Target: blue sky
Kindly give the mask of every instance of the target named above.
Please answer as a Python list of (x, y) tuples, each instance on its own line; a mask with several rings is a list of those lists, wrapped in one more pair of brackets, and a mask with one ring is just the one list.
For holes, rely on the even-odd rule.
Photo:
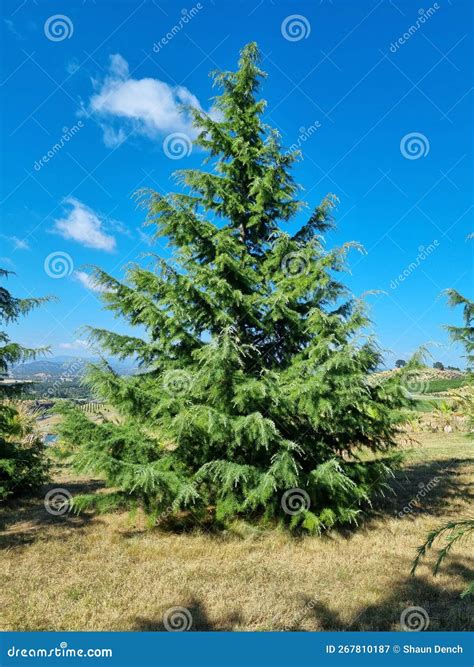
[[(410, 355), (419, 345), (431, 343), (434, 357), (448, 364), (460, 365), (462, 351), (450, 344), (442, 325), (460, 323), (460, 313), (449, 310), (441, 293), (447, 286), (472, 295), (472, 247), (465, 237), (472, 231), (472, 2), (449, 0), (422, 5), (411, 0), (326, 0), (306, 2), (190, 0), (185, 8), (177, 2), (91, 0), (59, 2), (4, 0), (2, 20), (2, 193), (1, 265), (16, 272), (8, 281), (9, 288), (18, 296), (53, 294), (60, 298), (11, 328), (11, 336), (29, 346), (50, 344), (54, 353), (88, 354), (78, 330), (84, 323), (124, 331), (124, 325), (101, 308), (100, 295), (89, 288), (85, 264), (96, 264), (120, 278), (125, 264), (152, 250), (167, 255), (162, 245), (150, 248), (142, 212), (130, 197), (138, 187), (152, 187), (164, 192), (175, 188), (171, 176), (176, 168), (199, 166), (204, 155), (186, 143), (193, 130), (178, 112), (178, 103), (189, 100), (207, 110), (213, 105), (209, 70), (235, 68), (239, 50), (247, 41), (257, 41), (263, 53), (263, 68), (269, 73), (261, 94), (268, 102), (266, 121), (280, 130), (285, 146), (299, 144), (304, 156), (295, 169), (295, 178), (304, 188), (302, 196), (312, 208), (330, 191), (338, 196), (337, 229), (329, 235), (328, 246), (356, 239), (366, 247), (367, 255), (352, 253), (347, 285), (358, 296), (373, 289), (385, 292), (368, 296), (376, 336), (387, 353), (387, 364)], [(287, 229), (294, 229), (305, 220), (302, 213)]]

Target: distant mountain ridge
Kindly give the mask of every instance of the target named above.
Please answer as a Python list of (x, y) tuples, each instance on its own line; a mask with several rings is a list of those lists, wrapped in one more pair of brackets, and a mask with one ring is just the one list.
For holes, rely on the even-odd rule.
[[(42, 374), (50, 378), (58, 378), (63, 376), (74, 377), (79, 377), (83, 375), (88, 364), (99, 361), (99, 357), (78, 357), (62, 355), (53, 357), (39, 359), (32, 361), (15, 365), (11, 370), (11, 375), (14, 377), (28, 379), (34, 379), (38, 374)], [(118, 361), (114, 359), (107, 359), (114, 371), (121, 375), (131, 375), (135, 373), (138, 368), (132, 362), (122, 361)]]

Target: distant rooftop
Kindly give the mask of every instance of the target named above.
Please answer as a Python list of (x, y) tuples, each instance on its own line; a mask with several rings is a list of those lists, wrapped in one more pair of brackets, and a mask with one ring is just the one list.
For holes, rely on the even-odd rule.
[(18, 384), (22, 384), (20, 385), (32, 383), (34, 382), (31, 380), (26, 380), (11, 378), (0, 378), (0, 386), (12, 386)]

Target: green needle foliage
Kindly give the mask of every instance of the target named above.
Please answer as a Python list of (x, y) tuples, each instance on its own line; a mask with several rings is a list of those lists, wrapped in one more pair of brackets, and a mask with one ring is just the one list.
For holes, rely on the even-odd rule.
[(453, 342), (461, 343), (464, 347), (466, 352), (465, 358), (467, 359), (468, 367), (468, 371), (472, 374), (474, 361), (474, 302), (453, 289), (448, 289), (446, 291), (449, 305), (453, 307), (462, 306), (463, 310), (463, 326), (447, 326), (446, 328), (449, 332)]
[[(433, 546), (435, 541), (444, 536), (446, 542), (438, 551), (437, 559), (433, 571), (436, 576), (445, 559), (456, 544), (473, 537), (474, 527), (474, 518), (468, 518), (450, 521), (429, 532), (424, 543), (417, 548), (417, 554), (412, 567), (411, 574), (414, 575), (422, 559)], [(465, 349), (471, 387), (473, 382), (474, 344), (474, 302), (451, 288), (446, 291), (449, 305), (453, 307), (463, 306), (463, 326), (446, 326), (453, 341), (461, 343)], [(466, 403), (470, 426), (474, 425), (473, 397), (472, 393)], [(474, 595), (474, 580), (472, 580), (460, 596), (462, 597)], [(467, 436), (472, 438), (472, 430)], [(467, 237), (472, 239), (473, 235)]]
[[(36, 489), (46, 480), (47, 466), (44, 456), (44, 444), (34, 433), (32, 419), (12, 400), (22, 387), (20, 383), (12, 385), (7, 382), (5, 376), (11, 364), (33, 358), (45, 350), (29, 349), (11, 341), (6, 331), (0, 329), (0, 496), (0, 501), (14, 494), (30, 492)], [(21, 299), (14, 297), (5, 287), (0, 287), (0, 323), (2, 327), (15, 321), (46, 300), (39, 298)], [(0, 277), (7, 278), (10, 272), (0, 268)]]
[[(461, 541), (471, 539), (474, 531), (474, 519), (469, 518), (454, 521), (450, 521), (429, 532), (425, 542), (417, 548), (417, 554), (412, 567), (411, 574), (414, 575), (419, 564), (426, 555), (428, 550), (432, 548), (436, 540), (441, 537), (445, 538), (444, 545), (438, 551), (437, 557), (433, 571), (436, 576), (444, 561), (454, 546)], [(474, 594), (474, 581), (471, 581), (468, 586), (461, 595), (461, 597), (470, 596)]]
[(290, 170), (299, 154), (282, 150), (278, 133), (262, 122), (265, 102), (257, 97), (262, 73), (256, 44), (248, 44), (241, 53), (238, 70), (213, 73), (214, 83), (223, 91), (215, 100), (217, 119), (196, 108), (189, 110), (199, 134), (194, 144), (207, 151), (211, 170), (187, 169), (176, 172), (181, 191), (165, 195), (152, 191), (141, 191), (138, 198), (148, 211), (148, 224), (173, 247), (172, 260), (155, 257), (149, 270), (133, 264), (122, 283), (98, 268), (93, 272), (107, 308), (147, 335), (141, 338), (90, 327), (91, 342), (119, 358), (133, 356), (141, 363), (142, 373), (128, 378), (120, 377), (105, 363), (91, 366), (87, 381), (95, 393), (117, 409), (119, 420), (96, 423), (66, 404), (60, 438), (71, 446), (76, 466), (83, 471), (102, 474), (114, 491), (110, 496), (75, 498), (76, 507), (124, 505), (142, 506), (152, 517), (186, 509), (198, 521), (207, 516), (220, 525), (238, 516), (257, 521), (278, 521), (313, 532), (356, 520), (362, 506), (385, 485), (397, 458), (391, 454), (401, 410), (408, 400), (401, 381), (413, 368), (409, 363), (395, 378), (376, 383), (372, 375), (382, 360), (375, 342), (362, 335), (369, 323), (362, 302), (351, 297), (339, 278), (354, 242), (327, 251), (322, 234), (332, 227), (336, 198), (329, 194), (294, 235), (281, 229), (302, 208)]

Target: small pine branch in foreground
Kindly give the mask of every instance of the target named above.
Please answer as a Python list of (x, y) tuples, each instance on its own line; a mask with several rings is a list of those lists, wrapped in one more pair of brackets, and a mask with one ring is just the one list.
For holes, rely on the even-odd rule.
[[(411, 574), (414, 575), (421, 561), (426, 555), (429, 549), (433, 547), (435, 541), (443, 536), (445, 539), (444, 545), (438, 550), (437, 557), (433, 570), (436, 576), (444, 561), (456, 544), (464, 540), (471, 538), (474, 530), (474, 519), (469, 518), (455, 521), (450, 521), (429, 532), (425, 541), (422, 545), (417, 548), (417, 554), (412, 567)], [(462, 592), (461, 597), (465, 597), (474, 594), (474, 581), (471, 581), (467, 588)]]

